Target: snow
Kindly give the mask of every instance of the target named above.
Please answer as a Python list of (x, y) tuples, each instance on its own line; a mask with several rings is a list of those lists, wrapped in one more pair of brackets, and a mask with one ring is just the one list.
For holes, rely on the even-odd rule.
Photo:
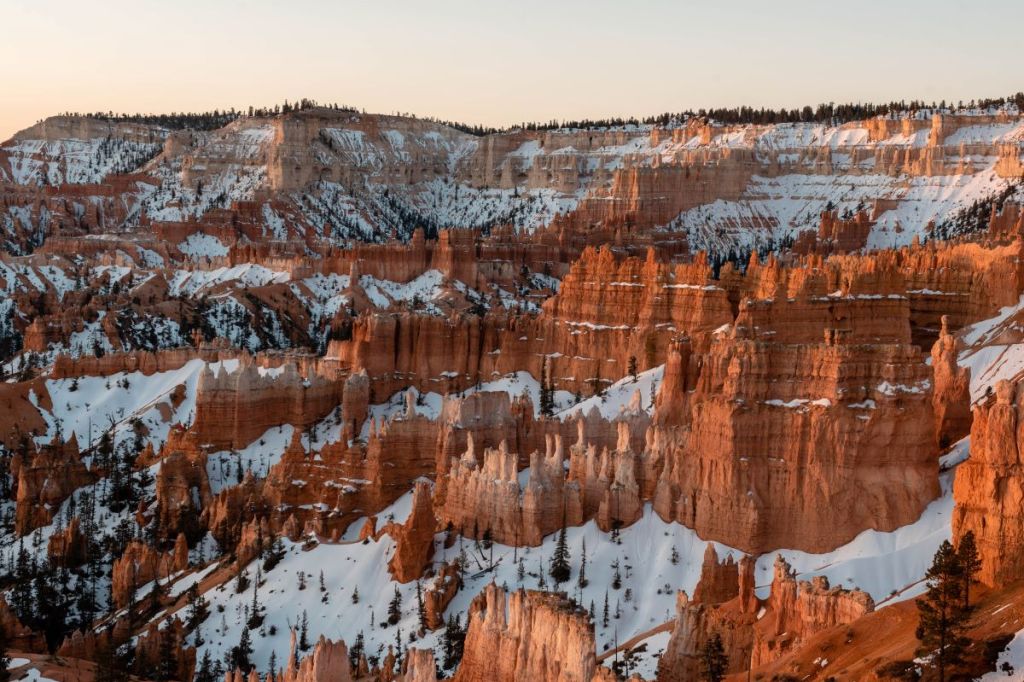
[[(50, 379), (46, 381), (46, 388), (52, 403), (52, 412), (39, 408), (49, 427), (47, 433), (35, 439), (40, 443), (49, 442), (59, 434), (66, 438), (74, 433), (81, 448), (98, 441), (105, 430), (114, 427), (117, 438), (127, 438), (133, 435), (131, 421), (138, 418), (149, 432), (145, 437), (157, 449), (165, 441), (172, 423), (190, 423), (194, 411), (196, 383), (204, 364), (202, 360), (192, 360), (176, 370), (145, 375), (140, 372), (118, 373), (105, 377), (84, 376), (76, 379)], [(183, 386), (185, 397), (175, 409), (170, 396), (178, 386)], [(169, 420), (165, 420), (164, 409), (172, 416)]]
[(18, 680), (22, 682), (55, 682), (55, 681), (42, 675), (39, 670), (33, 667), (26, 670)]
[[(979, 682), (1004, 682), (1008, 680), (1019, 680), (1024, 678), (1024, 629), (1017, 632), (1006, 648), (1000, 653), (996, 662), (996, 670), (988, 673), (979, 678)], [(1012, 666), (1012, 670), (1005, 672), (1000, 668), (1005, 665)]]
[(203, 233), (193, 233), (187, 237), (184, 241), (178, 244), (178, 247), (181, 252), (193, 258), (207, 258), (222, 257), (227, 255), (229, 250), (217, 237)]
[(614, 419), (629, 408), (635, 394), (639, 392), (641, 408), (649, 412), (654, 408), (652, 398), (661, 382), (664, 374), (664, 364), (638, 374), (636, 381), (629, 375), (613, 383), (606, 389), (604, 397), (592, 396), (556, 414), (562, 420), (579, 415), (586, 415), (594, 408), (606, 419)]
[(958, 365), (971, 369), (970, 386), (972, 402), (977, 402), (984, 397), (988, 389), (1001, 380), (1015, 380), (1024, 374), (1024, 343), (1013, 340), (1022, 338), (1022, 328), (1019, 320), (1024, 309), (1024, 295), (1016, 305), (1004, 307), (994, 316), (961, 330), (960, 335), (965, 347), (958, 357)]
[(279, 462), (292, 438), (294, 427), (289, 424), (269, 428), (262, 436), (241, 450), (216, 452), (209, 455), (207, 461), (207, 472), (212, 493), (216, 496), (221, 490), (239, 483), (240, 475), (247, 471), (252, 471), (257, 478), (266, 478), (270, 468)]

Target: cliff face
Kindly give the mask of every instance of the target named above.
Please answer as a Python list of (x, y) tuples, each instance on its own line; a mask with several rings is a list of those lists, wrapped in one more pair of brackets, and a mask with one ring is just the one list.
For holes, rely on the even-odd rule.
[(304, 429), (328, 414), (342, 399), (343, 385), (320, 376), (302, 377), (294, 364), (288, 363), (281, 368), (272, 370), (255, 366), (247, 356), (242, 355), (239, 369), (233, 372), (222, 371), (216, 375), (207, 367), (200, 376), (197, 390), (195, 422), (192, 427), (200, 443), (209, 444), (215, 450), (242, 449), (260, 437), (271, 427), (286, 423)]
[(971, 429), (970, 458), (958, 467), (954, 485), (955, 510), (953, 520), (953, 537), (958, 542), (968, 530), (974, 532), (982, 562), (979, 579), (989, 586), (1003, 586), (1024, 576), (1024, 461), (1021, 456), (1021, 444), (1024, 437), (1024, 393), (1016, 382), (1000, 381), (993, 392), (976, 405)]
[(20, 535), (24, 535), (34, 529), (49, 524), (65, 499), (80, 487), (94, 480), (94, 475), (89, 472), (81, 460), (76, 438), (74, 434), (66, 443), (41, 447), (24, 462), (17, 458), (12, 464), (12, 472), (16, 475), (17, 484), (15, 518), (15, 530)]
[[(691, 360), (685, 379), (666, 376), (656, 417), (680, 426), (654, 426), (649, 434), (648, 465), (661, 468), (654, 499), (658, 514), (696, 529), (699, 534), (757, 554), (778, 547), (798, 547), (811, 551), (825, 550), (854, 537), (865, 528), (892, 529), (912, 521), (938, 493), (936, 447), (932, 419), (930, 376), (914, 348), (897, 344), (866, 345), (837, 343), (782, 345), (734, 336), (717, 339), (697, 370)], [(676, 351), (680, 355), (668, 365), (682, 372), (682, 359), (689, 351)]]
[(457, 682), (484, 682), (495, 680), (514, 682), (588, 682), (595, 679), (598, 669), (594, 647), (593, 627), (584, 612), (574, 607), (561, 595), (521, 590), (508, 596), (503, 589), (491, 584), (474, 601), (470, 614), (463, 659), (453, 679)]

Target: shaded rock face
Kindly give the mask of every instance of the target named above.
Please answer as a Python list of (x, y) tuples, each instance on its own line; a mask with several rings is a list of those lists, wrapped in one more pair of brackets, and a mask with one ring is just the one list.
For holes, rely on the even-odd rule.
[(15, 530), (21, 536), (39, 527), (49, 524), (65, 499), (80, 487), (92, 482), (95, 478), (86, 468), (80, 457), (76, 438), (72, 436), (68, 442), (58, 445), (44, 446), (29, 456), (28, 462), (14, 462), (11, 469), (16, 472), (18, 483), (16, 497)]
[(729, 558), (719, 565), (713, 550), (706, 554), (701, 583), (710, 576), (712, 586), (698, 585), (695, 593), (713, 599), (717, 598), (715, 587), (729, 574), (737, 575), (736, 596), (723, 602), (692, 600), (682, 591), (677, 598), (677, 616), (669, 642), (658, 666), (658, 682), (671, 682), (695, 679), (700, 673), (700, 652), (705, 643), (716, 634), (722, 638), (730, 672), (737, 673), (777, 659), (818, 632), (854, 621), (875, 609), (870, 595), (860, 591), (831, 588), (824, 576), (798, 582), (788, 563), (778, 556), (769, 599), (762, 602), (753, 593), (754, 560), (748, 556), (735, 563)]
[(433, 649), (410, 648), (406, 653), (404, 664), (404, 671), (399, 682), (436, 682), (436, 664)]
[(985, 397), (975, 406), (970, 441), (970, 458), (958, 467), (954, 483), (953, 537), (957, 543), (969, 530), (974, 533), (982, 562), (978, 578), (989, 586), (1002, 586), (1024, 577), (1024, 458), (1022, 454), (1024, 439), (1024, 391), (1019, 383), (1000, 381), (993, 392)]
[[(615, 422), (606, 422), (597, 417), (581, 417), (561, 427), (576, 426), (576, 441), (566, 459), (562, 434), (547, 434), (544, 452), (537, 450), (530, 455), (528, 473), (525, 477), (518, 470), (519, 457), (502, 442), (497, 449), (484, 449), (482, 462), (478, 461), (473, 440), (461, 456), (452, 460), (444, 480), (447, 495), (437, 509), (440, 521), (454, 530), (479, 538), (486, 534), (499, 543), (521, 546), (539, 546), (545, 536), (555, 532), (564, 525), (577, 525), (593, 518), (604, 531), (631, 524), (640, 518), (642, 510), (641, 488), (638, 482), (639, 458), (632, 449), (635, 434), (642, 434), (649, 419), (637, 408), (623, 413)], [(607, 442), (607, 434), (598, 433), (592, 442), (587, 431), (599, 423), (617, 436), (616, 446), (598, 448), (595, 443)]]
[(47, 548), (47, 556), (53, 564), (68, 567), (75, 567), (81, 565), (85, 558), (85, 539), (81, 532), (79, 519), (76, 515), (65, 529), (50, 536)]
[(171, 432), (163, 452), (169, 453), (163, 459), (155, 480), (156, 484), (157, 526), (164, 539), (176, 538), (181, 532), (194, 542), (202, 532), (199, 518), (204, 506), (210, 503), (212, 497), (206, 465), (207, 456), (195, 446), (195, 433), (176, 429)]
[(145, 595), (138, 595), (137, 590), (142, 586), (156, 579), (161, 579), (188, 567), (188, 547), (183, 536), (179, 536), (172, 551), (162, 553), (139, 541), (131, 541), (122, 554), (113, 563), (111, 580), (112, 584), (111, 591), (114, 603), (120, 608)]
[(344, 383), (335, 382), (314, 374), (307, 379), (301, 376), (295, 364), (289, 362), (277, 371), (271, 371), (255, 366), (247, 355), (242, 355), (239, 369), (233, 372), (222, 371), (216, 375), (207, 367), (200, 377), (197, 390), (195, 423), (192, 428), (199, 442), (216, 450), (243, 448), (259, 438), (270, 428), (282, 424), (291, 424), (301, 430), (325, 416), (341, 402)]
[(494, 680), (514, 682), (590, 682), (598, 672), (595, 652), (593, 627), (585, 612), (570, 605), (563, 595), (521, 590), (508, 596), (503, 589), (491, 583), (475, 600), (470, 612), (463, 659), (453, 678), (458, 682), (488, 682)]
[(437, 524), (431, 503), (430, 484), (423, 481), (416, 483), (413, 494), (412, 507), (408, 519), (402, 524), (390, 523), (380, 531), (393, 537), (395, 544), (395, 551), (388, 563), (388, 568), (393, 578), (400, 583), (406, 583), (418, 579), (430, 564), (433, 554), (434, 533)]

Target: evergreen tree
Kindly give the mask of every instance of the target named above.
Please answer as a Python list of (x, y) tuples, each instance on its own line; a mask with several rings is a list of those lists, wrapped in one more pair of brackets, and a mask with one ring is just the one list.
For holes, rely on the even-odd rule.
[(426, 632), (427, 628), (427, 619), (422, 594), (421, 582), (417, 580), (417, 589), (416, 593), (417, 599), (417, 609), (419, 626), (421, 634)]
[(310, 643), (308, 637), (308, 615), (305, 609), (302, 614), (302, 618), (300, 624), (300, 630), (298, 648), (302, 651), (307, 651), (310, 647)]
[(187, 592), (187, 614), (186, 627), (190, 630), (195, 630), (199, 625), (205, 621), (209, 614), (209, 606), (207, 600), (198, 592), (198, 583), (193, 583), (189, 588)]
[(550, 560), (549, 573), (554, 580), (557, 586), (568, 581), (571, 575), (570, 557), (567, 545), (567, 533), (563, 517), (563, 524), (559, 534), (555, 549)]
[(351, 599), (353, 604), (358, 604), (359, 602), (359, 593), (358, 586), (356, 586), (353, 591)]
[(216, 682), (213, 669), (213, 665), (209, 650), (206, 649), (195, 673), (193, 682)]
[(359, 631), (353, 644), (353, 645), (349, 651), (349, 659), (351, 668), (356, 669), (359, 663), (359, 659), (363, 655), (365, 648), (365, 642), (363, 632)]
[(394, 625), (398, 623), (401, 618), (401, 595), (396, 585), (391, 601), (389, 602), (387, 623), (390, 625)]
[(917, 602), (920, 619), (916, 634), (921, 643), (918, 654), (929, 659), (927, 665), (936, 671), (939, 682), (945, 682), (950, 666), (961, 660), (963, 652), (971, 641), (964, 635), (968, 624), (970, 609), (964, 606), (964, 572), (957, 553), (949, 541), (944, 541), (935, 555), (932, 565), (926, 573), (927, 591)]
[(588, 586), (589, 581), (586, 577), (586, 563), (587, 555), (585, 538), (583, 538), (581, 545), (581, 563), (577, 581), (577, 586), (581, 591)]
[(259, 602), (258, 598), (259, 576), (257, 572), (257, 578), (253, 583), (253, 594), (251, 606), (247, 623), (247, 627), (251, 629), (256, 629), (262, 626), (264, 619), (264, 613), (263, 608)]
[(177, 641), (173, 625), (170, 621), (159, 633), (158, 657), (152, 679), (161, 682), (178, 679)]
[(975, 577), (981, 568), (982, 564), (977, 548), (973, 531), (967, 531), (957, 546), (957, 557), (961, 567), (963, 576), (963, 604), (965, 609), (970, 609), (970, 587), (975, 581)]
[(727, 671), (728, 661), (721, 638), (718, 633), (714, 633), (704, 644), (700, 650), (700, 657), (701, 679), (707, 682), (719, 682), (724, 679)]
[(262, 567), (264, 571), (269, 571), (278, 565), (285, 555), (285, 549), (282, 540), (276, 535), (269, 548), (264, 551), (264, 557)]
[(246, 570), (245, 572), (240, 565), (236, 576), (235, 587), (236, 593), (241, 594), (247, 590), (250, 582)]
[(230, 665), (246, 674), (251, 670), (252, 666), (250, 658), (253, 652), (249, 631), (248, 627), (243, 627), (241, 633), (239, 644), (231, 649), (229, 655)]
[(604, 598), (603, 610), (602, 621), (602, 626), (607, 628), (609, 624), (609, 606), (608, 591), (606, 590)]
[(442, 665), (445, 670), (451, 670), (455, 668), (462, 659), (465, 636), (465, 632), (460, 623), (460, 617), (453, 613), (448, 620), (442, 638), (442, 648), (443, 656)]
[(278, 666), (276, 656), (276, 651), (272, 650), (271, 653), (268, 664), (268, 679), (272, 681), (272, 680), (276, 678)]
[(638, 373), (637, 360), (636, 356), (631, 355), (628, 360), (628, 366), (627, 370), (628, 374), (632, 377), (634, 383), (636, 383), (638, 379)]
[(8, 651), (9, 644), (6, 629), (0, 624), (0, 682), (7, 682), (11, 678), (9, 667), (11, 662)]

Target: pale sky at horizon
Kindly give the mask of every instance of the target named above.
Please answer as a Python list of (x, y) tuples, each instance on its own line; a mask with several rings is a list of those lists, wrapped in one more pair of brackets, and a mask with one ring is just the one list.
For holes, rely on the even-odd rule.
[(796, 0), (711, 2), (683, 0), (582, 1), (377, 0), (374, 4), (347, 0), (170, 0), (0, 0), (0, 24), (6, 28), (0, 46), (0, 141), (44, 117), (67, 111), (162, 112), (270, 105), (303, 97), (352, 105), (374, 112), (401, 112), (499, 126), (529, 120), (641, 115), (703, 107), (748, 105), (788, 108), (827, 101), (954, 100), (1003, 96), (1024, 89), (1022, 37), (1024, 31), (1024, 0), (860, 0), (854, 3)]

